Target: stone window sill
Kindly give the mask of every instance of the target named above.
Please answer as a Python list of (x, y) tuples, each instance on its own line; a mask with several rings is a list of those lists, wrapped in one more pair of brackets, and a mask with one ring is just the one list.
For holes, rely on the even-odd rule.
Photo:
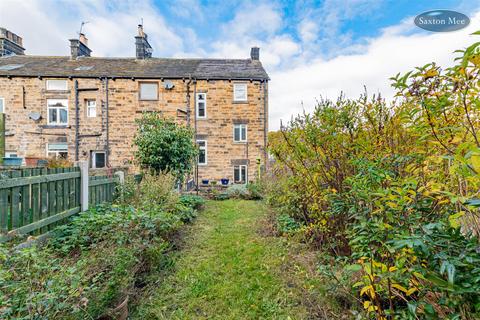
[(38, 127), (45, 129), (67, 129), (72, 127), (69, 125), (41, 125)]

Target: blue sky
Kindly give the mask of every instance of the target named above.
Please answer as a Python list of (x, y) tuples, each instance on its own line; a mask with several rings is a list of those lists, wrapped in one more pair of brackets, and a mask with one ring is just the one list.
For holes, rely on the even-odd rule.
[[(279, 12), (281, 19), (281, 24), (275, 32), (279, 34), (289, 35), (294, 41), (301, 41), (298, 27), (306, 18), (316, 22), (335, 18), (335, 26), (329, 25), (317, 30), (315, 42), (326, 44), (319, 47), (323, 54), (331, 57), (336, 55), (338, 50), (335, 44), (339, 37), (348, 37), (348, 44), (362, 43), (366, 37), (373, 37), (378, 36), (383, 28), (397, 24), (407, 17), (417, 15), (424, 11), (438, 8), (460, 10), (464, 12), (469, 12), (477, 7), (474, 1), (454, 1), (450, 0), (436, 1), (418, 1), (406, 0), (388, 1), (374, 0), (372, 1), (268, 1), (269, 5)], [(216, 41), (224, 30), (224, 26), (235, 19), (236, 14), (253, 8), (256, 2), (244, 1), (166, 1), (156, 0), (154, 3), (159, 13), (163, 15), (167, 23), (172, 26), (182, 26), (187, 25), (195, 29), (197, 34), (201, 36), (203, 44), (207, 46)], [(261, 38), (269, 37), (268, 33), (259, 28), (257, 36)], [(189, 51), (195, 51), (194, 47), (189, 47)]]
[[(248, 58), (251, 46), (261, 47), (260, 58), (270, 75), (270, 121), (272, 130), (278, 128), (279, 120), (286, 120), (303, 109), (311, 110), (319, 97), (336, 98), (341, 92), (350, 97), (357, 97), (367, 86), (368, 92), (381, 93), (387, 98), (394, 96), (388, 78), (398, 72), (406, 72), (416, 66), (435, 61), (447, 66), (454, 58), (452, 52), (473, 42), (471, 33), (480, 29), (480, 1), (355, 0), (293, 1), (262, 1), (140, 0), (0, 0), (0, 24), (23, 37), (27, 54), (46, 55), (69, 55), (68, 38), (76, 37), (81, 21), (88, 21), (84, 29), (94, 56), (113, 56), (130, 57), (134, 55), (134, 37), (137, 25), (143, 17), (145, 30), (154, 49), (153, 55), (159, 57), (193, 57)], [(440, 8), (457, 10), (468, 15), (472, 21), (469, 28), (446, 34), (429, 33), (418, 28), (413, 24), (413, 18), (422, 12)]]

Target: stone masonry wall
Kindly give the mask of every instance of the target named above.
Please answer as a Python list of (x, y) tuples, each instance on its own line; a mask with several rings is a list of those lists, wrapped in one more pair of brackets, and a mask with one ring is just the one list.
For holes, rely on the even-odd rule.
[[(197, 129), (197, 139), (207, 140), (207, 165), (199, 165), (199, 179), (219, 180), (225, 177), (233, 181), (233, 167), (235, 163), (248, 163), (249, 181), (255, 180), (257, 169), (256, 159), (260, 158), (264, 164), (264, 119), (269, 117), (264, 117), (264, 87), (268, 84), (257, 81), (247, 82), (248, 101), (244, 103), (233, 102), (233, 85), (236, 81), (218, 80), (201, 80), (188, 84), (188, 80), (170, 80), (174, 85), (173, 89), (165, 89), (161, 80), (108, 79), (109, 132), (110, 152), (109, 162), (111, 166), (133, 165), (133, 148), (132, 144), (136, 129), (135, 119), (141, 117), (142, 112), (157, 111), (181, 123), (186, 124), (186, 115), (177, 109), (187, 110), (187, 87), (189, 87), (191, 116), (190, 126)], [(92, 151), (105, 151), (107, 138), (106, 100), (105, 79), (67, 79), (68, 91), (46, 91), (46, 78), (1, 77), (0, 82), (0, 98), (4, 98), (6, 117), (6, 152), (16, 152), (20, 157), (35, 156), (46, 158), (47, 143), (68, 142), (68, 160), (75, 161), (75, 102), (74, 81), (78, 80), (80, 88), (98, 88), (96, 91), (79, 91), (80, 118), (80, 126), (79, 154), (80, 160), (88, 160)], [(47, 99), (68, 99), (68, 125), (59, 127), (47, 125)], [(139, 96), (139, 87), (141, 82), (158, 82), (159, 98), (155, 101), (140, 101)], [(207, 119), (195, 119), (195, 87), (197, 92), (207, 93)], [(234, 143), (233, 138), (233, 123), (247, 123), (247, 143)], [(86, 99), (96, 99), (97, 116), (93, 118), (87, 117)], [(33, 112), (41, 113), (41, 120), (35, 121), (28, 117)]]

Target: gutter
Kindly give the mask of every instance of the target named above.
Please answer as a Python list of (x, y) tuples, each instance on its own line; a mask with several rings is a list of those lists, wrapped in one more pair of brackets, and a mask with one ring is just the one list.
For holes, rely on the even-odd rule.
[(109, 158), (110, 149), (109, 140), (109, 90), (108, 83), (109, 85), (108, 79), (106, 76), (104, 80), (105, 82), (105, 97), (106, 117), (106, 140), (105, 153), (105, 157), (106, 167), (110, 167)]
[[(96, 75), (97, 76), (85, 75), (46, 75), (30, 74), (18, 75), (0, 74), (0, 78), (4, 77), (9, 78), (17, 77), (22, 78), (65, 78), (70, 79), (74, 78), (95, 79), (101, 79), (105, 78), (114, 79), (125, 79), (134, 80), (138, 79), (142, 80), (144, 79), (173, 80), (184, 80), (188, 77), (170, 77), (148, 76), (108, 76), (108, 77)], [(207, 81), (208, 80), (242, 81), (266, 81), (270, 80), (269, 77), (199, 77), (193, 76), (194, 79)]]
[(267, 149), (267, 139), (268, 129), (267, 124), (268, 118), (267, 111), (268, 106), (267, 105), (267, 88), (268, 82), (266, 79), (263, 84), (264, 94), (263, 92), (264, 108), (264, 135), (264, 167), (265, 173), (267, 170), (267, 162), (268, 162), (267, 158), (268, 154)]
[[(197, 94), (197, 81), (195, 78), (194, 83), (194, 109), (195, 107), (194, 116), (194, 135), (195, 143), (196, 145), (197, 135), (197, 119), (196, 114)], [(199, 182), (198, 163), (198, 157), (196, 160), (195, 176), (196, 192), (197, 196), (199, 193), (199, 187), (198, 180)]]
[(75, 80), (74, 84), (75, 100), (75, 161), (79, 161), (79, 118), (80, 114), (79, 109), (79, 95), (78, 84), (78, 80)]
[(190, 116), (191, 112), (190, 103), (190, 86), (192, 82), (192, 78), (190, 76), (189, 79), (187, 83), (186, 84), (186, 113), (187, 127), (190, 127)]

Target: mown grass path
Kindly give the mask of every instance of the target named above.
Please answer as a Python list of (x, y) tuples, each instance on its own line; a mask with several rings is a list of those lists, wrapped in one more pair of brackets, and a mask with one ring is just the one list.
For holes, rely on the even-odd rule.
[(266, 216), (266, 209), (261, 203), (252, 201), (227, 200), (207, 203), (206, 209), (202, 212), (187, 236), (186, 247), (180, 251), (173, 272), (163, 280), (150, 296), (143, 301), (135, 313), (133, 319), (309, 319), (308, 313), (299, 296), (298, 287), (290, 280), (286, 280), (284, 266), (288, 253), (288, 249), (283, 239), (263, 236), (259, 231)]

